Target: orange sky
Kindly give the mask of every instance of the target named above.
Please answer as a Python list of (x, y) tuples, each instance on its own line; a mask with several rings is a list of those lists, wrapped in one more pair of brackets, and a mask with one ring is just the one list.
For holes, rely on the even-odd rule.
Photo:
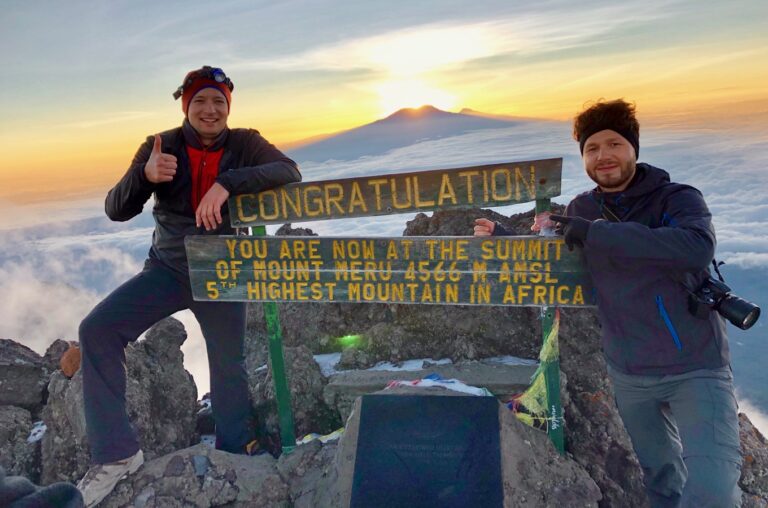
[[(180, 105), (170, 96), (186, 70), (208, 63), (222, 66), (235, 82), (230, 126), (255, 127), (277, 145), (350, 128), (376, 120), (402, 107), (414, 107), (427, 103), (455, 112), (466, 106), (485, 113), (567, 120), (589, 99), (624, 97), (637, 103), (641, 121), (722, 126), (745, 125), (766, 117), (768, 70), (768, 38), (758, 26), (768, 12), (764, 2), (737, 2), (727, 7), (711, 2), (650, 0), (609, 7), (595, 1), (576, 7), (559, 1), (546, 8), (512, 9), (503, 2), (485, 12), (468, 13), (446, 7), (427, 14), (414, 8), (412, 15), (394, 19), (375, 12), (335, 13), (338, 30), (325, 32), (313, 24), (313, 7), (307, 5), (308, 13), (276, 6), (260, 12), (244, 10), (235, 18), (194, 6), (184, 19), (149, 23), (139, 5), (78, 12), (78, 6), (56, 13), (54, 7), (14, 6), (2, 20), (0, 42), (14, 50), (3, 54), (4, 79), (22, 86), (3, 86), (2, 98), (6, 121), (0, 131), (0, 203), (20, 204), (103, 194), (122, 173), (145, 136), (181, 124)], [(188, 33), (215, 20), (245, 26), (258, 15), (265, 33), (244, 35), (234, 30), (217, 44), (189, 39)], [(283, 17), (293, 19), (297, 27), (282, 27), (293, 35), (281, 45), (274, 41)], [(133, 37), (121, 38), (109, 28), (120, 18), (136, 31)], [(166, 56), (138, 57), (157, 54), (156, 47), (184, 48), (180, 41), (191, 47)], [(67, 37), (55, 38), (63, 15), (68, 20)], [(205, 12), (206, 21), (193, 16)], [(358, 26), (365, 15), (367, 26)]]

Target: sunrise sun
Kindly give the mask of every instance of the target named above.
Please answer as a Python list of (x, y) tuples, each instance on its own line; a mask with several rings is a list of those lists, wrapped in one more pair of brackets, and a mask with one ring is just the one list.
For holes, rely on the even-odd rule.
[(389, 81), (375, 86), (379, 97), (380, 108), (382, 115), (388, 115), (402, 108), (417, 108), (424, 105), (430, 105), (443, 110), (452, 110), (456, 105), (456, 97), (449, 93), (432, 86), (419, 79), (405, 79), (394, 81)]

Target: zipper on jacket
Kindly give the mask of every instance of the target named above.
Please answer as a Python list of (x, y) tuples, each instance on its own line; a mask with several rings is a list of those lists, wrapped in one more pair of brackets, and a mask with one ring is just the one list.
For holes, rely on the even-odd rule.
[(656, 301), (659, 312), (667, 327), (673, 339), (678, 350), (682, 351), (682, 345), (678, 334), (670, 318), (664, 305), (662, 297), (660, 295), (656, 295)]
[(198, 170), (197, 193), (196, 199), (198, 206), (201, 201), (203, 196), (203, 181), (204, 167), (206, 164), (207, 148), (203, 148), (202, 155)]

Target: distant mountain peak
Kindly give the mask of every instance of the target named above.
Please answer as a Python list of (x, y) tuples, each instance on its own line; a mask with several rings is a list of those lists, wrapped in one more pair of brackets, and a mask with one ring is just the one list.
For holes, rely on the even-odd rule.
[(388, 116), (384, 120), (410, 119), (430, 117), (432, 116), (444, 114), (450, 114), (450, 113), (439, 109), (431, 105), (423, 105), (417, 108), (403, 108)]
[(485, 129), (508, 127), (514, 123), (507, 120), (487, 118), (476, 115), (460, 114), (441, 110), (431, 105), (426, 105), (416, 108), (403, 108), (384, 118), (331, 136), (313, 143), (306, 144), (291, 151), (291, 157), (300, 162), (322, 162), (330, 160), (352, 160), (360, 157), (379, 155), (394, 149), (411, 145), (420, 142), (459, 135), (469, 131)]

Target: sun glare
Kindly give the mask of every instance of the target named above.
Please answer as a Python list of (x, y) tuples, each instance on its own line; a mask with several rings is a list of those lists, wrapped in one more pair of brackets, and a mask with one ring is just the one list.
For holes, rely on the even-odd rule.
[(445, 66), (483, 57), (493, 53), (494, 42), (493, 37), (484, 27), (458, 26), (454, 27), (437, 27), (414, 30), (407, 30), (394, 34), (389, 34), (385, 37), (377, 37), (370, 39), (364, 51), (369, 61), (385, 68), (394, 76), (412, 76)]
[(424, 105), (430, 105), (443, 110), (450, 110), (454, 108), (457, 101), (456, 97), (440, 89), (430, 86), (421, 80), (414, 79), (384, 82), (376, 86), (382, 115), (388, 115), (402, 108), (417, 108)]

